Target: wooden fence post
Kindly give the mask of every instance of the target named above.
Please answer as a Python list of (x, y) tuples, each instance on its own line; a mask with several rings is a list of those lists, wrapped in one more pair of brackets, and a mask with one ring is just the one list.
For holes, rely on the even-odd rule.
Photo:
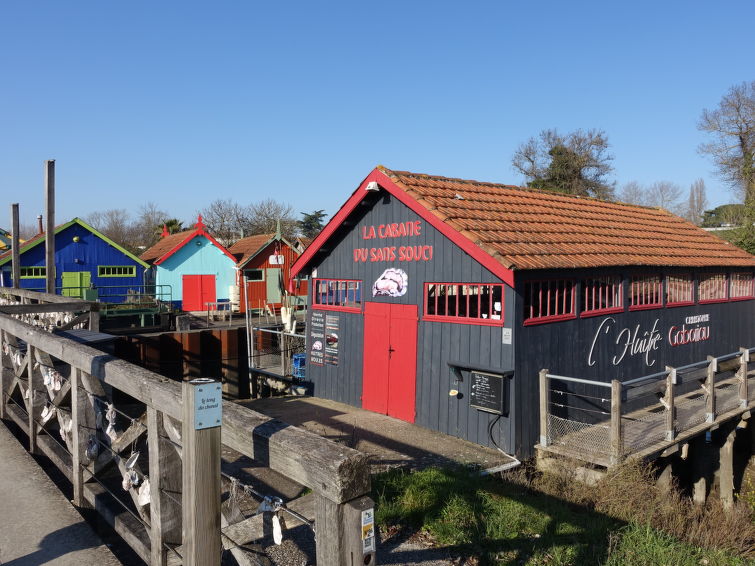
[(365, 564), (372, 566), (376, 564), (376, 530), (374, 514), (374, 504), (370, 497), (364, 496), (348, 502), (339, 504), (318, 493), (315, 493), (316, 555), (316, 563), (332, 566), (348, 566)]
[(674, 393), (674, 386), (676, 382), (676, 369), (666, 365), (666, 371), (668, 371), (666, 382), (666, 391), (664, 399), (663, 399), (666, 410), (666, 415), (665, 422), (666, 432), (665, 436), (667, 441), (673, 441), (675, 437), (675, 416)]
[(82, 389), (81, 370), (73, 367), (70, 378), (71, 390), (72, 448), (72, 466), (73, 504), (78, 507), (85, 507), (85, 501), (83, 493), (83, 455), (86, 448), (85, 430), (81, 425), (84, 420), (84, 413), (87, 409), (86, 400), (87, 395)]
[(221, 479), (220, 469), (221, 446), (222, 394), (220, 382), (205, 377), (183, 382), (182, 433), (182, 476), (183, 560), (183, 566), (220, 566), (221, 554), (221, 524), (220, 511)]
[(542, 369), (539, 373), (540, 405), (540, 446), (549, 446), (548, 423), (548, 390), (549, 386), (548, 369)]
[(28, 423), (29, 451), (32, 455), (37, 453), (37, 426), (35, 420), (34, 409), (34, 405), (36, 390), (37, 379), (35, 379), (35, 373), (34, 369), (35, 363), (35, 349), (32, 345), (27, 345), (27, 382), (26, 405), (28, 413)]
[(740, 348), (739, 367), (737, 371), (737, 377), (740, 381), (739, 386), (739, 395), (741, 408), (746, 408), (749, 403), (749, 397), (748, 384), (747, 371), (749, 360), (749, 350), (746, 348)]
[[(6, 360), (10, 362), (9, 357), (4, 351), (4, 347), (6, 340), (6, 335), (5, 331), (0, 329), (0, 419), (6, 419), (6, 393), (7, 389), (6, 378)], [(9, 362), (9, 367), (12, 366)]]
[(622, 457), (623, 447), (621, 415), (622, 391), (622, 383), (618, 380), (612, 380), (611, 385), (611, 413), (610, 436), (610, 459), (611, 465), (616, 465), (620, 463)]
[(286, 339), (285, 332), (281, 331), (279, 337), (280, 359), (280, 375), (285, 377), (286, 373)]
[(713, 356), (707, 356), (708, 364), (704, 389), (707, 395), (706, 404), (706, 422), (711, 423), (715, 421), (716, 411), (715, 380), (715, 375), (718, 370), (717, 358)]
[(88, 330), (95, 332), (99, 332), (100, 324), (100, 318), (99, 305), (95, 303), (91, 303), (90, 305)]

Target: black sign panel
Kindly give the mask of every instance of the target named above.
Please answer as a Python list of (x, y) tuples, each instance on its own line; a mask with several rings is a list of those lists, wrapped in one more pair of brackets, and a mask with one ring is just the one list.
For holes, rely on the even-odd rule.
[(498, 414), (504, 414), (504, 377), (500, 375), (472, 371), (470, 375), (471, 379), (470, 400), (470, 406), (480, 410)]

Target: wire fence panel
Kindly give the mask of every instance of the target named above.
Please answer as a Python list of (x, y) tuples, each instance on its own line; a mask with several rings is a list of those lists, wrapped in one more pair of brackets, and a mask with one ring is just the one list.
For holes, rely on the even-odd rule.
[(737, 382), (728, 382), (730, 383), (716, 384), (715, 388), (716, 404), (716, 416), (720, 415), (735, 409), (740, 406), (739, 390)]
[(260, 328), (252, 328), (252, 335), (253, 351), (251, 365), (255, 368), (262, 369), (285, 376), (294, 376), (294, 365), (293, 358), (295, 354), (302, 354), (306, 352), (305, 335), (294, 334), (276, 330)]

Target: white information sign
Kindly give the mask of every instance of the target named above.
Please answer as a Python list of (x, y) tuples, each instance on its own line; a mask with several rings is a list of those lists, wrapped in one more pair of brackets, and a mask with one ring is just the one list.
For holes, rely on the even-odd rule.
[(199, 430), (209, 428), (221, 426), (222, 416), (222, 394), (221, 383), (208, 378), (199, 378), (191, 381), (195, 384), (194, 409), (194, 416), (195, 430)]

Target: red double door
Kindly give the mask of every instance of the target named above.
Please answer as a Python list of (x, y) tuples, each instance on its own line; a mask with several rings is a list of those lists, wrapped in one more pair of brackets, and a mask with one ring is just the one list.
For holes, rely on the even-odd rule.
[(416, 357), (418, 314), (417, 306), (366, 302), (364, 314), (364, 350), (362, 405), (364, 409), (385, 414), (410, 422), (415, 420), (416, 371), (417, 361)]
[(207, 303), (214, 303), (216, 300), (215, 275), (183, 275), (182, 280), (182, 309), (185, 311), (204, 311), (208, 309)]

